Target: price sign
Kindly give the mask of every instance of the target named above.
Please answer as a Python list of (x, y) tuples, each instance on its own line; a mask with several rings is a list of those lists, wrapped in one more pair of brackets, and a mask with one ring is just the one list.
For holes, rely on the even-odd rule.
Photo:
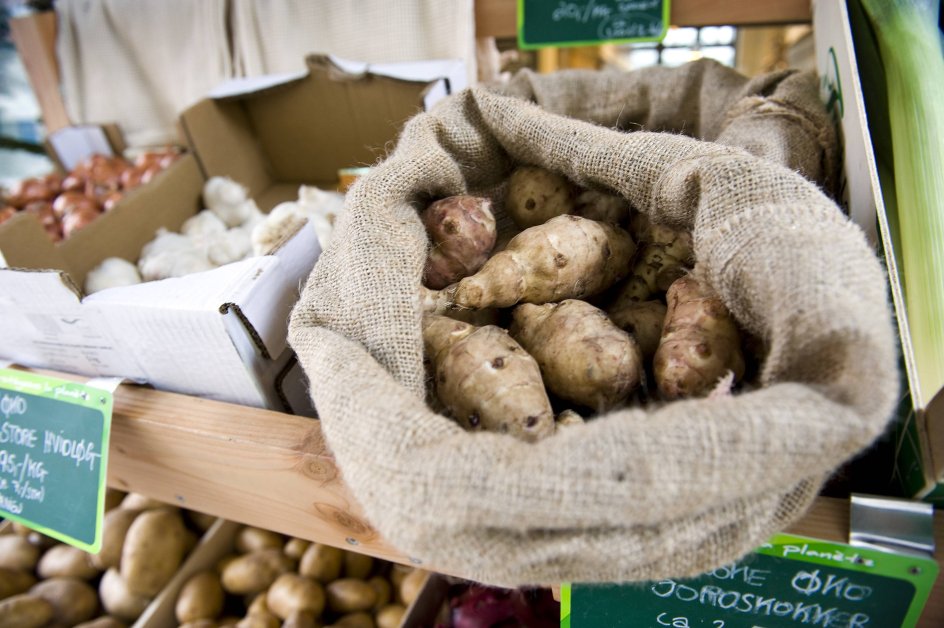
[(95, 554), (101, 548), (101, 526), (104, 508), (108, 444), (113, 398), (110, 392), (81, 384), (8, 369), (0, 369), (0, 515), (28, 526), (47, 535)]
[(858, 628), (884, 626), (912, 626), (916, 624), (938, 572), (936, 561), (789, 535), (776, 535), (771, 541), (740, 561), (695, 578), (617, 585), (562, 585), (562, 626), (578, 628), (594, 626), (628, 627), (719, 628), (771, 628), (813, 626), (824, 628)]
[(658, 41), (664, 37), (669, 25), (669, 0), (583, 0), (575, 1), (553, 0), (518, 0), (518, 41), (521, 48), (530, 49), (548, 46), (564, 46), (589, 45), (605, 42)]

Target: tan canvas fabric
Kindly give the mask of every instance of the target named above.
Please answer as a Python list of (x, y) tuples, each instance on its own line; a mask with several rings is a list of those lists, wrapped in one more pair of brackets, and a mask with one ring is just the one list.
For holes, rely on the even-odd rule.
[[(741, 556), (802, 515), (830, 471), (871, 443), (886, 427), (897, 393), (895, 340), (882, 268), (862, 233), (820, 189), (831, 181), (836, 152), (810, 76), (782, 73), (749, 81), (709, 61), (676, 69), (629, 73), (564, 72), (551, 76), (521, 75), (503, 88), (474, 87), (409, 121), (393, 153), (353, 187), (335, 237), (316, 267), (293, 314), (289, 337), (306, 371), (327, 441), (347, 483), (380, 535), (427, 566), (480, 581), (504, 585), (574, 581), (619, 581), (695, 575)], [(699, 269), (745, 328), (767, 341), (770, 348), (757, 390), (719, 399), (678, 401), (657, 407), (620, 409), (531, 445), (500, 434), (469, 433), (427, 408), (418, 293), (428, 242), (416, 210), (432, 196), (495, 191), (516, 164), (534, 163), (561, 173), (581, 185), (614, 191), (657, 221), (692, 229)]]

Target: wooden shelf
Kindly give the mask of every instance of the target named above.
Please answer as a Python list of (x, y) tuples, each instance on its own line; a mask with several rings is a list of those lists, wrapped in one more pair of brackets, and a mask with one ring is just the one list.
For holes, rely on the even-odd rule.
[[(408, 557), (385, 542), (363, 517), (362, 511), (340, 477), (339, 471), (327, 449), (317, 420), (159, 391), (133, 385), (121, 385), (115, 393), (107, 483), (114, 488), (142, 493), (154, 498), (249, 525), (253, 525), (407, 564)], [(845, 543), (848, 529), (848, 500), (820, 497), (803, 519), (787, 532)], [(939, 578), (926, 610), (923, 626), (944, 625), (944, 578)], [(944, 547), (944, 514), (935, 514), (936, 547)], [(435, 571), (435, 565), (423, 565)]]

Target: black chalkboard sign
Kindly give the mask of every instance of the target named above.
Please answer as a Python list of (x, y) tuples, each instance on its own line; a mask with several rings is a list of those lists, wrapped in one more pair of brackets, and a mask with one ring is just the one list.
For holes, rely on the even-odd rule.
[(915, 625), (937, 575), (938, 567), (934, 560), (917, 558), (787, 535), (777, 535), (772, 541), (737, 563), (724, 566), (696, 578), (620, 585), (573, 585), (562, 589), (562, 626), (578, 628), (599, 626), (637, 628), (669, 626), (675, 628), (770, 628), (812, 626), (827, 628), (855, 628)]
[(0, 515), (28, 526), (47, 535), (95, 553), (100, 549), (110, 423), (113, 399), (111, 393), (81, 384), (8, 369), (0, 369)]
[(669, 0), (583, 0), (575, 1), (553, 0), (518, 0), (518, 39), (520, 48), (529, 49), (548, 46), (565, 46), (588, 45), (606, 42), (659, 41), (664, 37), (669, 25)]

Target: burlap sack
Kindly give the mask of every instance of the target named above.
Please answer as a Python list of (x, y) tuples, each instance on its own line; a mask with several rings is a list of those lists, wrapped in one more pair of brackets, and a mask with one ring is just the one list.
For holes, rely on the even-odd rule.
[[(814, 77), (785, 73), (748, 81), (711, 62), (678, 69), (623, 74), (564, 72), (548, 77), (522, 75), (503, 91), (475, 86), (409, 121), (394, 152), (349, 192), (346, 214), (309, 280), (291, 321), (290, 339), (308, 376), (325, 435), (346, 482), (383, 538), (429, 567), (499, 586), (570, 581), (622, 581), (695, 575), (743, 555), (802, 515), (830, 471), (873, 441), (884, 430), (897, 394), (895, 343), (882, 268), (861, 231), (808, 178), (829, 182), (836, 152), (817, 101)], [(428, 243), (416, 210), (430, 197), (494, 190), (518, 163), (541, 164), (585, 186), (618, 192), (654, 220), (692, 229), (699, 267), (742, 325), (769, 343), (759, 390), (723, 399), (679, 401), (656, 408), (618, 410), (532, 445), (498, 434), (467, 432), (426, 406), (418, 292)], [(770, 159), (756, 157), (730, 144), (739, 144)]]

